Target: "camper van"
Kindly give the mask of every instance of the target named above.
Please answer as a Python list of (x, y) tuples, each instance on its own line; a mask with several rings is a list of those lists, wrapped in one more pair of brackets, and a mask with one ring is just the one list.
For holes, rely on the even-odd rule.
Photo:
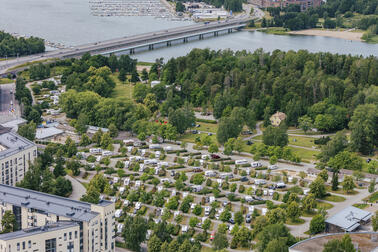
[(235, 165), (243, 165), (248, 163), (248, 161), (243, 159), (241, 160), (237, 160), (235, 161)]
[(254, 169), (255, 168), (262, 167), (262, 164), (259, 162), (252, 162), (251, 165)]

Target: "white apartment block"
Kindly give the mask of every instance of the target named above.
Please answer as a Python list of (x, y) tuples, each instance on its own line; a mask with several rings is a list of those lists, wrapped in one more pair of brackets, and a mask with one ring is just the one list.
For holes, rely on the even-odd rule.
[(18, 182), (22, 180), (29, 167), (29, 163), (33, 163), (34, 160), (37, 156), (37, 146), (32, 142), (22, 137), (17, 134), (10, 131), (10, 128), (0, 127), (0, 184), (12, 185), (13, 187)]
[[(57, 224), (61, 222), (70, 222), (79, 226), (78, 232), (79, 246), (75, 246), (73, 250), (68, 250), (62, 249), (62, 251), (87, 252), (111, 252), (115, 250), (115, 204), (109, 201), (102, 200), (97, 204), (92, 204), (88, 203), (48, 194), (26, 189), (4, 185), (0, 185), (0, 224), (5, 211), (9, 210), (13, 212), (16, 218), (17, 226), (18, 230), (23, 230), (36, 227), (44, 227), (53, 224)], [(59, 235), (53, 238), (42, 233), (42, 237), (46, 237), (47, 240), (56, 238), (56, 245), (61, 240), (58, 238), (63, 236), (63, 242), (65, 238), (62, 231)], [(42, 240), (41, 247), (36, 250), (19, 250), (22, 251), (46, 251)], [(4, 240), (1, 234), (0, 235), (0, 245)], [(60, 251), (57, 246), (57, 250), (50, 250), (55, 252)], [(28, 242), (27, 236), (24, 241)], [(73, 237), (76, 237), (73, 230)], [(11, 251), (18, 251), (15, 248)], [(61, 246), (66, 246), (66, 243)]]

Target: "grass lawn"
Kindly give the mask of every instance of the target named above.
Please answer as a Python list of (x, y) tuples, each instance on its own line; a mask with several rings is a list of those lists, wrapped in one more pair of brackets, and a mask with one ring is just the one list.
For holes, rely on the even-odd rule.
[(122, 83), (118, 78), (118, 73), (115, 73), (111, 75), (111, 77), (116, 84), (112, 94), (112, 98), (131, 99), (132, 99), (133, 85), (134, 84), (128, 83)]
[(67, 67), (63, 66), (56, 66), (52, 68), (51, 69), (51, 76), (53, 76), (62, 75), (65, 69), (67, 69)]
[(200, 127), (199, 128), (195, 128), (198, 130), (202, 132), (203, 131), (209, 132), (216, 133), (218, 129), (218, 124), (214, 124), (201, 122), (196, 123), (200, 125)]
[(324, 200), (334, 202), (342, 202), (346, 200), (347, 199), (341, 196), (333, 195), (329, 195), (331, 196), (327, 196), (322, 199)]
[(371, 203), (378, 201), (378, 191), (372, 194), (368, 197), (363, 200), (365, 200)]
[(316, 160), (316, 159), (315, 155), (319, 154), (319, 151), (303, 149), (299, 148), (297, 148), (289, 146), (290, 149), (292, 149), (292, 151), (300, 157), (301, 157), (303, 162), (308, 162), (312, 160)]
[(269, 28), (261, 30), (258, 31), (260, 31), (268, 34), (281, 35), (287, 35), (288, 29), (280, 27), (269, 27)]
[(313, 217), (318, 214), (316, 211), (314, 211), (311, 213), (303, 212), (302, 215), (304, 217)]
[(262, 140), (263, 139), (263, 135), (260, 135), (253, 137), (252, 140)]
[(358, 208), (363, 209), (367, 207), (369, 205), (367, 204), (353, 204), (353, 206)]
[(306, 220), (300, 218), (298, 219), (294, 221), (293, 221), (290, 219), (289, 218), (286, 222), (286, 224), (291, 225), (300, 225), (304, 223), (305, 221)]
[(354, 191), (353, 189), (353, 191), (348, 193), (344, 191), (340, 186), (337, 191), (332, 191), (332, 190), (331, 186), (327, 185), (326, 188), (327, 191), (329, 192), (333, 192), (338, 194), (347, 195), (353, 195), (358, 194), (358, 191)]
[(314, 138), (309, 137), (295, 136), (289, 136), (289, 144), (299, 146), (310, 148), (312, 148), (313, 146), (317, 147), (316, 146), (314, 143)]
[(334, 206), (332, 204), (324, 202), (317, 201), (317, 209), (324, 208), (326, 210), (330, 209)]
[[(194, 143), (197, 136), (198, 137), (202, 138), (202, 137), (207, 135), (206, 133), (196, 134), (188, 133), (186, 134), (185, 134), (181, 136), (176, 140), (181, 141), (185, 141), (190, 143)], [(217, 143), (217, 140), (215, 135), (214, 135), (210, 136), (210, 137), (213, 143)]]
[(0, 78), (0, 84), (3, 84), (14, 83), (14, 80), (13, 80), (6, 78)]

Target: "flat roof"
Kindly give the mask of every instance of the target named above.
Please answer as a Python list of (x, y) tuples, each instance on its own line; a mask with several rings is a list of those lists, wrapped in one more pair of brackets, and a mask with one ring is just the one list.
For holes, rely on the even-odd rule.
[(75, 222), (66, 221), (68, 222), (61, 222), (51, 223), (44, 226), (30, 228), (17, 231), (4, 234), (0, 234), (0, 240), (11, 240), (25, 237), (29, 237), (31, 236), (54, 231), (61, 230), (68, 228), (79, 226), (79, 224)]
[[(73, 220), (80, 221), (88, 221), (96, 217), (99, 213), (91, 211), (91, 204), (86, 202), (78, 201), (67, 198), (31, 190), (18, 187), (14, 187), (6, 185), (0, 185), (0, 202), (8, 203), (17, 206), (32, 209), (36, 209), (42, 212), (54, 214), (58, 216), (64, 216)], [(112, 204), (112, 202), (103, 200), (97, 205), (106, 206)]]
[(60, 130), (55, 127), (50, 127), (48, 128), (37, 128), (36, 131), (36, 139), (44, 139), (61, 134), (65, 131)]
[(327, 219), (325, 222), (331, 224), (335, 225), (343, 229), (344, 230), (349, 232), (354, 230), (360, 225), (359, 222), (362, 221), (366, 221), (370, 219), (372, 215), (370, 212), (351, 206), (349, 206), (344, 209), (336, 214)]
[(6, 130), (9, 128), (7, 128), (1, 127), (0, 134), (0, 145), (2, 146), (4, 150), (0, 151), (0, 160), (16, 154), (21, 151), (35, 146), (35, 144), (27, 139), (15, 133)]
[(22, 118), (20, 118), (10, 121), (7, 122), (2, 124), (0, 124), (4, 127), (14, 128), (21, 124), (27, 123), (27, 120), (26, 120)]

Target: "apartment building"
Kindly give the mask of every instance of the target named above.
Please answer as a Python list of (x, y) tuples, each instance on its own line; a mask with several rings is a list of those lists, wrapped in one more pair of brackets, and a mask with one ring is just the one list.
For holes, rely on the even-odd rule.
[(28, 251), (63, 252), (79, 252), (80, 246), (79, 232), (80, 230), (79, 224), (72, 222), (58, 222), (53, 224), (49, 224), (41, 227), (34, 227), (10, 233), (2, 234), (0, 236), (0, 252), (8, 252), (17, 251), (24, 252)]
[(29, 163), (32, 163), (37, 156), (37, 148), (36, 144), (26, 139), (11, 131), (11, 129), (0, 126), (0, 165), (1, 169), (0, 176), (0, 184), (12, 185), (13, 186), (18, 182), (22, 180), (29, 167)]
[[(21, 188), (4, 185), (0, 185), (0, 224), (5, 211), (12, 211), (15, 215), (18, 229), (23, 230), (35, 227), (43, 227), (61, 222), (70, 222), (79, 226), (79, 248), (71, 251), (86, 252), (107, 252), (114, 251), (115, 247), (115, 204), (109, 201), (102, 200), (97, 204), (92, 204), (30, 190)], [(41, 247), (39, 251), (45, 251), (45, 247)], [(58, 242), (61, 235), (55, 238)], [(0, 234), (0, 241), (3, 239)]]

